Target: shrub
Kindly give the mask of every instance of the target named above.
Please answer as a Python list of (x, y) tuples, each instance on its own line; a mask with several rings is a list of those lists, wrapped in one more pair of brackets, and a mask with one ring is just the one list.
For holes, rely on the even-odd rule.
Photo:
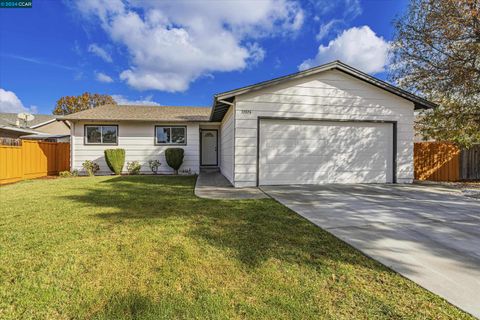
[(100, 169), (98, 164), (92, 161), (88, 160), (87, 160), (82, 163), (82, 166), (86, 171), (89, 176), (94, 176), (96, 172), (100, 171), (98, 170)]
[(111, 171), (117, 175), (120, 175), (124, 166), (125, 160), (125, 151), (126, 150), (118, 148), (120, 149), (108, 149), (104, 150), (105, 159), (107, 164)]
[(157, 174), (158, 170), (158, 169), (161, 164), (158, 160), (149, 160), (149, 166), (152, 172), (152, 173)]
[(70, 172), (71, 171), (63, 171), (59, 172), (59, 175), (61, 178), (76, 177), (80, 174), (79, 173), (77, 169), (74, 169), (74, 170)]
[(59, 171), (59, 176), (63, 178), (73, 177), (71, 176), (73, 176), (71, 172), (69, 171), (61, 171), (60, 173)]
[(127, 162), (127, 169), (130, 175), (135, 175), (139, 174), (141, 167), (140, 163), (137, 161)]
[(165, 155), (167, 164), (173, 169), (174, 169), (174, 173), (177, 175), (178, 174), (178, 170), (181, 166), (183, 162), (184, 154), (184, 150), (181, 148), (169, 148), (165, 150)]

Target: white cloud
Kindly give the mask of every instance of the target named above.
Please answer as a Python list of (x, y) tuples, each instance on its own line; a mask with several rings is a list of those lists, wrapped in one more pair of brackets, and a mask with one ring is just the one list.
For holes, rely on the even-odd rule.
[(319, 15), (314, 16), (314, 22), (321, 22), (318, 32), (316, 36), (316, 40), (319, 41), (330, 35), (336, 36), (351, 21), (360, 15), (363, 11), (359, 0), (340, 0), (336, 1), (326, 0), (315, 0), (313, 3), (314, 9)]
[(388, 65), (390, 43), (386, 41), (381, 37), (377, 36), (367, 25), (360, 27), (353, 27), (344, 31), (335, 39), (329, 42), (326, 46), (320, 44), (316, 58), (305, 60), (299, 67), (300, 71), (306, 69), (335, 60), (339, 60), (343, 62), (359, 69), (367, 73), (376, 73), (384, 71), (387, 63)]
[(160, 103), (156, 102), (152, 100), (153, 96), (148, 96), (144, 98), (141, 98), (137, 100), (131, 100), (126, 97), (122, 95), (112, 95), (112, 98), (120, 105), (145, 105), (156, 106), (160, 106)]
[(90, 44), (88, 48), (88, 52), (92, 53), (96, 55), (105, 61), (110, 63), (113, 62), (111, 55), (104, 49), (97, 45), (98, 44), (92, 43), (94, 44)]
[(152, 89), (173, 92), (187, 90), (191, 82), (203, 75), (215, 72), (225, 72), (245, 69), (247, 65), (257, 63), (265, 57), (265, 50), (254, 40), (262, 37), (285, 36), (297, 33), (303, 24), (304, 12), (297, 3), (289, 0), (241, 1), (212, 1), (207, 3), (200, 1), (129, 1), (128, 5), (121, 0), (78, 0), (77, 7), (86, 17), (97, 17), (103, 28), (113, 41), (126, 47), (130, 55), (131, 66), (120, 73), (120, 78), (134, 88), (141, 90)]
[(14, 92), (10, 91), (0, 88), (0, 112), (4, 112), (15, 113), (23, 112), (36, 113), (38, 108), (35, 106), (25, 107), (21, 101)]
[(257, 64), (262, 61), (264, 60), (266, 53), (264, 49), (257, 43), (253, 43), (247, 44), (247, 47), (250, 54), (249, 59), (252, 63), (253, 64)]
[(320, 16), (329, 15), (336, 12), (340, 12), (340, 13), (344, 19), (349, 20), (353, 19), (360, 15), (363, 11), (359, 0), (338, 0), (334, 1), (330, 0), (309, 0), (315, 8), (315, 10)]
[(343, 24), (344, 23), (343, 20), (336, 19), (332, 19), (334, 20), (331, 20), (327, 23), (321, 24), (320, 27), (319, 31), (316, 36), (316, 40), (319, 41), (326, 37), (332, 30), (336, 29), (339, 24)]
[(363, 11), (361, 6), (360, 4), (360, 0), (345, 0), (345, 10), (343, 14), (345, 19), (353, 19), (360, 15)]
[(107, 83), (111, 83), (115, 81), (111, 78), (111, 77), (104, 73), (100, 72), (96, 73), (95, 73), (97, 81)]

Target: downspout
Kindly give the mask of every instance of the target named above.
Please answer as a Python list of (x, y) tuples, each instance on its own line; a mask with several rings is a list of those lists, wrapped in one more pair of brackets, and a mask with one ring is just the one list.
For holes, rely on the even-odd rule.
[[(69, 125), (70, 131), (70, 171), (73, 171), (74, 169), (74, 164), (75, 158), (74, 160), (75, 153), (74, 155), (75, 145), (75, 135), (74, 137), (75, 131), (75, 124), (72, 120), (71, 125)], [(65, 122), (68, 123), (68, 121)]]

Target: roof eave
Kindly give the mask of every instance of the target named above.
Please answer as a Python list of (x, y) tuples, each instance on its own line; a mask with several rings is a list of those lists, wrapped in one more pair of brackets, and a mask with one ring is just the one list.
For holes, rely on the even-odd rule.
[(55, 119), (62, 121), (86, 121), (107, 122), (127, 121), (140, 122), (167, 122), (172, 123), (170, 122), (181, 123), (202, 122), (207, 122), (211, 121), (209, 119), (199, 120), (185, 120), (153, 119), (117, 119), (91, 118), (72, 118), (60, 117)]
[(41, 132), (33, 130), (32, 130), (20, 128), (14, 127), (4, 126), (0, 126), (0, 129), (11, 131), (23, 133), (37, 134)]
[(266, 87), (281, 83), (285, 81), (296, 79), (329, 70), (337, 69), (348, 74), (403, 98), (414, 103), (414, 109), (429, 109), (437, 107), (438, 105), (427, 100), (412, 94), (402, 89), (396, 87), (386, 82), (371, 76), (336, 60), (332, 62), (309, 69), (255, 84), (221, 93), (215, 94), (210, 118), (212, 120), (218, 100), (225, 100), (243, 94), (254, 91), (260, 90)]

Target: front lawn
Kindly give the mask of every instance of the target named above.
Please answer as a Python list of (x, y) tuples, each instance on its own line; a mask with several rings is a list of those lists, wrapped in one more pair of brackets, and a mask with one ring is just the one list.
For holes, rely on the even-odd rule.
[(457, 319), (470, 317), (443, 300), (363, 255), (271, 199), (235, 201), (208, 200), (196, 198), (193, 193), (194, 177), (100, 177), (27, 181), (0, 188), (0, 319), (159, 319), (186, 318), (209, 319), (245, 318), (292, 319), (365, 319), (380, 318)]

